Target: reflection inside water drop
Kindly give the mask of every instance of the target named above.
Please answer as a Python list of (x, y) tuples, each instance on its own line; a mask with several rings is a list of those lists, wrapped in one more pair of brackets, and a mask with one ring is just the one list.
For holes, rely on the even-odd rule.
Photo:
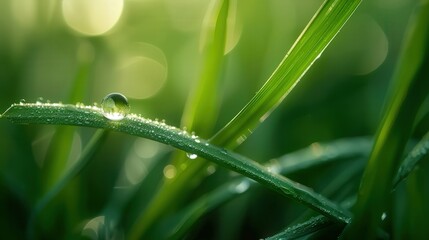
[(124, 118), (129, 112), (130, 111), (130, 107), (127, 98), (123, 95), (119, 93), (110, 93), (103, 99), (101, 104), (103, 113), (103, 115), (107, 118), (111, 120), (120, 120)]

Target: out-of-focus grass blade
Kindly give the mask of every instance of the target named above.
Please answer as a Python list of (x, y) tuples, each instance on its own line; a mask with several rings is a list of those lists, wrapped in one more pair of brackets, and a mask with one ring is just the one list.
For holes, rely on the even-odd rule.
[[(372, 145), (372, 139), (361, 137), (359, 138), (350, 138), (338, 140), (327, 143), (315, 143), (303, 149), (293, 152), (272, 160), (264, 166), (269, 170), (284, 175), (308, 169), (332, 162), (355, 158), (362, 158), (367, 157)], [(190, 228), (203, 216), (208, 212), (222, 204), (240, 195), (245, 192), (253, 186), (255, 182), (251, 181), (243, 177), (223, 185), (203, 196), (183, 210), (170, 217), (165, 218), (166, 223), (162, 224), (156, 229), (157, 233), (152, 237), (157, 238), (179, 239), (183, 238)], [(328, 191), (332, 192), (339, 188), (338, 184), (343, 183), (355, 175), (348, 171), (338, 176), (345, 181), (337, 179), (330, 185)], [(354, 163), (351, 167), (354, 172), (357, 168)]]
[[(199, 136), (206, 137), (212, 134), (212, 130), (215, 123), (218, 110), (218, 85), (220, 78), (224, 57), (227, 31), (227, 22), (231, 1), (229, 0), (212, 0), (205, 17), (202, 34), (203, 60), (199, 79), (193, 92), (188, 99), (185, 110), (182, 117), (182, 126), (186, 127), (189, 131), (193, 131), (197, 132)], [(200, 169), (207, 165), (207, 161), (189, 161), (183, 152), (175, 152), (172, 163), (178, 171), (176, 179), (173, 181), (166, 180), (152, 199), (149, 206), (142, 212), (131, 230), (133, 236), (141, 235), (157, 219), (174, 204), (169, 200), (173, 198), (178, 199), (180, 195), (185, 196), (187, 195), (182, 193), (189, 190), (190, 181), (198, 181), (202, 176)]]
[(119, 121), (113, 121), (105, 118), (100, 109), (90, 106), (77, 107), (73, 105), (49, 104), (14, 104), (1, 116), (19, 124), (49, 124), (82, 126), (112, 130), (150, 139), (175, 147), (182, 150), (202, 157), (230, 170), (237, 172), (262, 184), (285, 196), (304, 204), (322, 214), (331, 217), (337, 221), (345, 223), (349, 221), (349, 214), (327, 199), (308, 188), (298, 183), (292, 181), (280, 175), (271, 172), (256, 162), (252, 160), (222, 148), (216, 146), (202, 139), (196, 138), (180, 129), (158, 122), (143, 118), (133, 114), (129, 114), (123, 119)]
[(152, 235), (149, 237), (156, 239), (183, 239), (186, 235), (191, 227), (206, 213), (209, 212), (220, 205), (245, 192), (255, 182), (251, 182), (248, 178), (240, 178), (240, 179), (227, 183), (204, 195), (199, 198), (190, 205), (171, 216), (167, 216), (155, 229), (151, 231)]
[(188, 100), (182, 119), (182, 125), (187, 127), (188, 131), (196, 131), (201, 137), (211, 133), (216, 118), (218, 106), (218, 93), (217, 89), (223, 63), (225, 48), (228, 12), (230, 3), (230, 0), (216, 0), (211, 2), (204, 24), (207, 29), (203, 29), (202, 41), (203, 47), (203, 62), (199, 80), (193, 93)]
[(285, 240), (297, 239), (301, 237), (303, 237), (315, 232), (332, 225), (336, 223), (335, 222), (323, 216), (316, 216), (300, 224), (298, 224), (288, 228), (282, 232), (279, 233), (273, 236), (266, 238), (266, 240), (276, 240), (280, 239)]
[(399, 169), (393, 182), (393, 189), (395, 189), (399, 183), (403, 181), (415, 168), (419, 163), (421, 161), (427, 157), (429, 153), (429, 133), (427, 133), (422, 139), (411, 151), (404, 160), (401, 165)]
[(84, 149), (76, 164), (62, 176), (58, 182), (53, 186), (51, 190), (44, 195), (36, 204), (29, 219), (27, 227), (27, 233), (29, 238), (32, 239), (34, 238), (35, 225), (37, 222), (37, 217), (40, 213), (53, 198), (75, 177), (88, 165), (94, 154), (101, 145), (106, 135), (106, 132), (100, 128), (93, 136)]
[[(65, 172), (67, 165), (67, 160), (70, 154), (73, 138), (75, 132), (73, 128), (60, 126), (56, 130), (49, 147), (48, 155), (44, 163), (44, 168), (42, 169), (44, 176), (44, 188), (42, 192), (45, 193), (51, 189), (62, 176)], [(76, 103), (74, 102), (82, 101), (86, 93), (88, 76), (92, 65), (92, 57), (87, 56), (85, 57), (78, 57), (78, 66), (68, 101)], [(83, 44), (79, 47), (88, 47)]]
[(406, 144), (411, 133), (418, 109), (428, 94), (429, 84), (428, 78), (429, 74), (429, 3), (427, 2), (419, 5), (419, 10), (413, 20), (398, 67), (398, 71), (392, 84), (384, 111), (383, 119), (380, 123), (376, 137), (375, 143), (361, 182), (358, 200), (354, 209), (355, 214), (352, 223), (347, 226), (343, 236), (347, 239), (372, 239), (376, 237), (376, 231), (381, 222), (381, 214), (390, 204), (391, 198), (390, 194), (393, 181)]
[(276, 159), (271, 160), (271, 163), (267, 165), (268, 168), (285, 175), (294, 172), (338, 160), (338, 159), (362, 157), (367, 157), (372, 145), (372, 139), (367, 137), (359, 137), (357, 138), (349, 138), (337, 140), (326, 143), (314, 143), (308, 147), (298, 151), (290, 153)]
[(310, 67), (320, 56), (326, 48), (350, 17), (359, 5), (362, 0), (326, 0), (301, 34), (280, 64), (267, 81), (251, 100), (247, 104), (231, 121), (212, 138), (213, 143), (229, 148), (233, 148), (245, 140), (259, 124), (265, 120), (269, 115), (295, 86)]

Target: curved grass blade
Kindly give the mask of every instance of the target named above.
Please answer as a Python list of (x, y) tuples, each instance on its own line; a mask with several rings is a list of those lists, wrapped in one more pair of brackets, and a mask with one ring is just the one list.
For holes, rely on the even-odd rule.
[(367, 157), (372, 146), (372, 139), (367, 137), (358, 137), (356, 138), (347, 138), (325, 143), (314, 143), (308, 147), (304, 148), (304, 149), (287, 154), (277, 159), (271, 160), (271, 164), (267, 164), (268, 168), (280, 173), (284, 175), (334, 161), (341, 159), (348, 158)]
[(350, 219), (349, 214), (332, 202), (308, 188), (282, 176), (271, 172), (256, 162), (237, 154), (209, 143), (201, 139), (197, 139), (182, 130), (169, 126), (162, 122), (158, 122), (143, 118), (133, 114), (129, 114), (123, 119), (119, 121), (112, 121), (105, 118), (102, 114), (101, 110), (95, 107), (87, 106), (77, 107), (73, 105), (49, 104), (14, 104), (1, 116), (15, 123), (22, 124), (49, 124), (82, 126), (106, 129), (146, 138), (170, 145), (187, 152), (197, 155), (254, 180), (269, 188), (279, 193), (303, 204), (322, 214), (341, 222), (347, 223)]
[(258, 125), (266, 119), (296, 85), (302, 77), (323, 52), (360, 4), (361, 0), (326, 0), (314, 16), (276, 69), (259, 91), (256, 94), (236, 116), (210, 140), (215, 144), (229, 148), (233, 148), (237, 146), (247, 138)]
[[(325, 164), (353, 158), (362, 158), (367, 157), (372, 145), (372, 141), (370, 138), (361, 137), (357, 138), (350, 138), (338, 140), (327, 143), (321, 143), (313, 144), (303, 149), (293, 152), (272, 160), (267, 164), (265, 164), (266, 168), (274, 172), (284, 175), (316, 167)], [(183, 238), (190, 228), (203, 216), (208, 212), (222, 204), (246, 192), (254, 186), (254, 182), (243, 177), (234, 180), (221, 186), (201, 197), (186, 208), (170, 217), (166, 218), (165, 223), (160, 225), (155, 231), (159, 234), (165, 234), (162, 236), (157, 235), (153, 238), (174, 239), (179, 239)], [(355, 175), (345, 171), (343, 174), (346, 180)], [(342, 183), (346, 181), (340, 181), (337, 178), (332, 184)], [(330, 189), (337, 189), (341, 186), (330, 186)], [(355, 170), (360, 169), (353, 165), (350, 170)]]
[(358, 200), (354, 209), (355, 213), (352, 223), (347, 226), (343, 235), (344, 239), (372, 239), (376, 237), (377, 230), (382, 221), (380, 217), (382, 213), (392, 200), (390, 196), (393, 180), (403, 154), (404, 148), (410, 135), (419, 108), (424, 100), (428, 96), (429, 82), (427, 78), (429, 70), (429, 1), (422, 3), (410, 27), (399, 64), (398, 70), (396, 74), (389, 93), (383, 115), (383, 119), (380, 123), (376, 137), (375, 143), (361, 182)]
[[(326, 0), (318, 11), (314, 16), (280, 64), (264, 85), (243, 109), (221, 130), (209, 141), (214, 143), (214, 144), (228, 148), (233, 148), (239, 145), (253, 130), (258, 125), (266, 118), (294, 87), (305, 73), (322, 53), (359, 5), (362, 0)], [(153, 205), (145, 214), (136, 226), (140, 230), (134, 230), (141, 232), (148, 228), (151, 221), (155, 218), (156, 212), (164, 207), (169, 196), (173, 196), (181, 189), (175, 185), (181, 182), (183, 183), (194, 177), (197, 172), (200, 171), (205, 164), (204, 162), (197, 162), (192, 164), (184, 171), (177, 176), (182, 180), (168, 185), (166, 190), (162, 190), (162, 196), (156, 198)], [(195, 117), (198, 108), (195, 107)], [(194, 123), (190, 119), (188, 123)], [(206, 110), (199, 107), (203, 112)], [(209, 103), (213, 99), (208, 99)], [(185, 115), (190, 115), (192, 111)]]
[(399, 168), (399, 169), (393, 182), (393, 189), (395, 189), (399, 183), (401, 183), (416, 167), (419, 163), (421, 161), (426, 158), (427, 158), (429, 149), (429, 133), (427, 133), (422, 139), (411, 151), (404, 160)]
[(41, 212), (54, 197), (75, 177), (87, 166), (95, 152), (98, 150), (106, 136), (106, 132), (100, 128), (93, 136), (85, 147), (80, 157), (75, 165), (53, 186), (51, 190), (44, 195), (36, 204), (30, 216), (27, 228), (28, 239), (34, 239), (35, 235), (35, 228), (36, 220), (38, 216)]

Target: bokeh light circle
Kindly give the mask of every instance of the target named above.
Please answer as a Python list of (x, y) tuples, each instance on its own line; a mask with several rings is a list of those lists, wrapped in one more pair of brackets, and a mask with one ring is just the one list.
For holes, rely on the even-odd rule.
[(118, 21), (122, 13), (124, 0), (63, 0), (62, 5), (62, 12), (67, 25), (76, 31), (85, 35), (94, 36), (103, 34), (113, 28)]

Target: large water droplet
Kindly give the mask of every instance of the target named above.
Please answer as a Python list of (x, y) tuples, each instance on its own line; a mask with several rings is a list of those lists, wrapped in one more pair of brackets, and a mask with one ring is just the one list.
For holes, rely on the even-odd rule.
[(119, 93), (111, 93), (104, 97), (101, 104), (103, 112), (103, 115), (107, 118), (111, 120), (120, 120), (124, 118), (129, 112), (130, 111), (130, 107), (127, 98), (123, 95)]

